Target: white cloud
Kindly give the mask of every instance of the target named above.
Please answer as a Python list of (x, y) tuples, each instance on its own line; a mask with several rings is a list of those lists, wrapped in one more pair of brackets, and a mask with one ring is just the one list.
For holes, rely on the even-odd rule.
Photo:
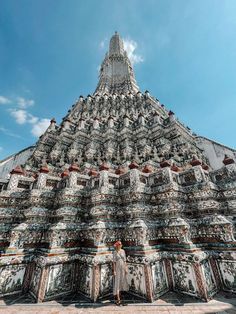
[(20, 124), (24, 124), (28, 123), (32, 124), (37, 122), (38, 120), (39, 119), (26, 111), (28, 110), (18, 109), (9, 109), (10, 115), (15, 119), (16, 123)]
[[(129, 38), (125, 38), (127, 39), (123, 39), (124, 47), (125, 51), (126, 51), (129, 58), (132, 64), (136, 64), (144, 61), (143, 57), (139, 54), (136, 53), (137, 45), (138, 47), (137, 42)], [(99, 44), (100, 49), (104, 49), (107, 45), (108, 41), (108, 38), (104, 38)]]
[[(35, 116), (28, 112), (27, 108), (33, 106), (36, 102), (32, 99), (27, 99), (23, 97), (15, 97), (11, 99), (5, 97), (0, 95), (0, 105), (3, 104), (15, 103), (15, 108), (8, 109), (8, 111), (13, 118), (14, 118), (16, 123), (22, 125), (27, 124), (31, 125), (31, 134), (37, 137), (39, 136), (46, 130), (50, 123), (50, 120), (45, 118), (40, 118), (36, 116)], [(15, 137), (22, 138), (17, 134), (15, 134), (9, 130), (2, 126), (0, 126), (0, 132), (10, 136)], [(1, 146), (0, 149), (1, 151)]]
[(3, 104), (3, 105), (12, 103), (16, 103), (19, 108), (24, 109), (34, 105), (35, 103), (36, 102), (32, 99), (27, 99), (23, 97), (21, 97), (11, 98), (11, 99), (4, 96), (0, 95), (0, 105)]
[(0, 146), (0, 153), (3, 149), (4, 148)]
[(11, 116), (15, 118), (16, 122), (16, 123), (21, 124), (25, 124), (27, 121), (28, 115), (27, 111), (20, 109), (10, 109), (10, 112)]
[(23, 138), (19, 135), (14, 133), (10, 130), (5, 128), (6, 127), (0, 126), (0, 132), (4, 133), (6, 135), (17, 138), (21, 138), (21, 139)]
[(23, 108), (27, 108), (34, 105), (35, 103), (36, 102), (32, 99), (26, 99), (22, 97), (18, 97), (16, 98), (17, 104), (19, 107), (25, 109)]
[(3, 104), (7, 104), (11, 103), (11, 100), (5, 97), (0, 95), (0, 105), (2, 104), (5, 105)]
[(25, 110), (21, 109), (9, 109), (11, 116), (15, 118), (16, 123), (21, 124), (25, 124), (27, 123), (32, 125), (31, 134), (37, 137), (39, 136), (46, 130), (50, 123), (50, 120), (45, 118), (42, 118), (42, 119), (33, 115), (29, 113)]
[(50, 121), (51, 120), (43, 118), (45, 119), (39, 119), (38, 122), (33, 125), (31, 132), (34, 136), (38, 137), (39, 136), (43, 134), (48, 127), (50, 123)]
[(28, 120), (27, 118), (28, 121), (26, 122), (33, 124), (38, 122), (39, 118), (32, 115), (28, 113)]
[(108, 39), (106, 38), (99, 43), (99, 47), (102, 49), (104, 49), (107, 43)]
[(143, 57), (135, 52), (135, 51), (137, 48), (137, 44), (134, 40), (130, 39), (124, 39), (123, 41), (124, 45), (124, 49), (125, 49), (130, 60), (132, 64), (136, 64), (144, 61)]

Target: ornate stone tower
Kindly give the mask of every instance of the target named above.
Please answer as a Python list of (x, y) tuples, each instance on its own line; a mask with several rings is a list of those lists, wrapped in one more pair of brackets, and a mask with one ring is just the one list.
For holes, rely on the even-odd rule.
[[(94, 94), (79, 98), (58, 126), (53, 118), (49, 127), (39, 139), (31, 155), (24, 164), (13, 169), (9, 178), (0, 181), (0, 245), (1, 249), (0, 266), (0, 294), (31, 293), (37, 301), (49, 300), (64, 294), (79, 291), (95, 301), (112, 291), (111, 259), (114, 241), (121, 240), (127, 253), (130, 291), (152, 302), (168, 290), (178, 291), (208, 301), (218, 290), (236, 291), (236, 243), (234, 237), (234, 229), (236, 206), (236, 171), (234, 150), (195, 135), (175, 118), (174, 112), (168, 110), (147, 92), (141, 93), (136, 83), (132, 66), (119, 36), (116, 32), (111, 39), (109, 49), (101, 66), (99, 82)], [(222, 158), (226, 151), (229, 156)]]

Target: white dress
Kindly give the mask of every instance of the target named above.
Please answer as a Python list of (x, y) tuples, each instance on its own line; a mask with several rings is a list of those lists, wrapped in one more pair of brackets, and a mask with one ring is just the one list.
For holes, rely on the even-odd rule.
[(117, 295), (120, 291), (128, 291), (129, 287), (128, 286), (126, 270), (126, 255), (124, 250), (122, 249), (121, 249), (118, 251), (115, 250), (113, 253), (113, 262), (115, 263), (115, 267), (114, 270), (116, 273), (115, 277), (114, 275), (113, 278), (113, 295)]

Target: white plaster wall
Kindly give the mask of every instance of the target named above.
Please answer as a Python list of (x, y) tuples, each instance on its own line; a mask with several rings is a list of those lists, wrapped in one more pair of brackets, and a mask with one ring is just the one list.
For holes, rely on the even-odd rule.
[(143, 265), (135, 264), (128, 264), (128, 275), (127, 277), (130, 290), (142, 296), (144, 296), (146, 295), (146, 291), (144, 273), (144, 269)]
[(112, 291), (113, 278), (111, 268), (109, 265), (106, 264), (101, 266), (101, 271), (100, 286), (101, 294), (108, 293), (106, 292)]
[(32, 154), (34, 149), (34, 146), (31, 146), (27, 148), (13, 155), (12, 155), (1, 161), (0, 162), (0, 179), (3, 178), (8, 178), (9, 176), (10, 171), (18, 165), (23, 165)]
[(203, 137), (197, 137), (196, 140), (197, 145), (199, 148), (204, 150), (205, 155), (208, 159), (213, 170), (217, 170), (223, 166), (223, 161), (225, 154), (232, 158), (236, 161), (236, 150), (233, 149), (220, 144)]
[(163, 262), (156, 262), (152, 267), (153, 285), (153, 290), (156, 297), (162, 294), (166, 291), (168, 290), (167, 278), (164, 265)]
[[(184, 293), (190, 294), (191, 295), (195, 295), (197, 294), (196, 281), (192, 266), (191, 265), (186, 263), (187, 262), (175, 262), (177, 263), (173, 263), (174, 286), (174, 290), (178, 291), (179, 290)], [(191, 288), (190, 286), (190, 281), (192, 286)]]
[(236, 262), (234, 261), (218, 261), (222, 277), (224, 284), (224, 289), (236, 292)]
[(64, 263), (66, 264), (62, 264), (54, 265), (50, 266), (48, 282), (47, 281), (46, 296), (54, 295), (52, 296), (57, 295), (62, 293), (66, 293), (71, 290), (72, 290), (72, 282), (73, 284), (72, 275), (72, 270), (73, 266), (72, 264)]
[(78, 284), (78, 290), (85, 294), (89, 296), (91, 296), (92, 292), (92, 285), (93, 281), (92, 274), (93, 276), (93, 271), (91, 266), (84, 264), (86, 263), (82, 263), (77, 266), (79, 266), (78, 273), (78, 278), (77, 276), (76, 281)]

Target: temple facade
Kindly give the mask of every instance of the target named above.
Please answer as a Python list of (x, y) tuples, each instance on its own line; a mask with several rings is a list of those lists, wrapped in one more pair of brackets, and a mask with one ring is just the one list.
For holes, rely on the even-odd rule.
[(31, 293), (37, 302), (53, 299), (61, 295), (80, 292), (94, 301), (112, 293), (112, 259), (113, 245), (116, 240), (121, 240), (127, 255), (129, 291), (151, 302), (170, 290), (186, 294), (208, 301), (220, 290), (236, 292), (236, 243), (235, 239), (236, 209), (236, 154), (235, 150), (194, 134), (176, 118), (174, 113), (163, 105), (147, 91), (143, 93), (139, 90), (131, 63), (123, 46), (123, 41), (116, 32), (110, 40), (109, 50), (101, 65), (99, 82), (94, 93), (85, 97), (81, 96), (72, 106), (59, 125), (53, 118), (49, 127), (33, 147), (0, 163), (0, 241), (0, 295)]

